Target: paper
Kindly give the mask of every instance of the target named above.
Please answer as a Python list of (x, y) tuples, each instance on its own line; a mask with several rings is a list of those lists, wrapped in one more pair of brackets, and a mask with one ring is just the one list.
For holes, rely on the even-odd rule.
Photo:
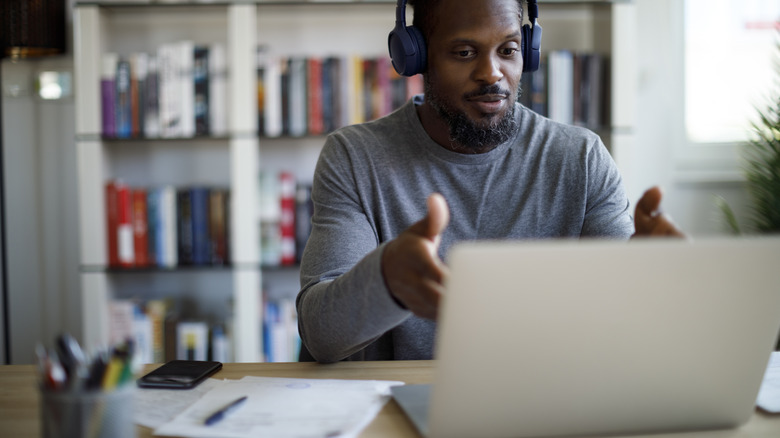
[(134, 411), (134, 423), (154, 429), (172, 420), (206, 393), (227, 380), (207, 379), (194, 388), (186, 390), (160, 389), (154, 389), (140, 388), (136, 391)]
[[(155, 430), (154, 435), (194, 437), (231, 438), (266, 436), (280, 438), (293, 438), (356, 437), (373, 419), (390, 397), (390, 387), (404, 382), (386, 381), (302, 379), (259, 377), (246, 377), (238, 381), (227, 381), (211, 390), (174, 419)], [(242, 396), (248, 397), (245, 403), (217, 424), (205, 427), (204, 420), (212, 413)]]
[(780, 413), (780, 352), (773, 352), (770, 357), (769, 363), (759, 392), (756, 404), (762, 409), (768, 412), (775, 413)]

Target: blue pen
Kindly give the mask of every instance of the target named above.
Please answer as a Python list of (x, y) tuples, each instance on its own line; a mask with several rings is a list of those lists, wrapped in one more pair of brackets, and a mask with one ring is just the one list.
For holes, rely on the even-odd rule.
[(210, 426), (220, 421), (229, 413), (234, 410), (242, 404), (247, 398), (247, 396), (243, 396), (225, 406), (211, 415), (205, 420), (204, 425)]

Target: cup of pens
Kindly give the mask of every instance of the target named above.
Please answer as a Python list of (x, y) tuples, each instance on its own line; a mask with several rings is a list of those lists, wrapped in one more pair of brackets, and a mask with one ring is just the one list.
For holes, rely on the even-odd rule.
[(128, 342), (115, 346), (111, 350), (98, 352), (91, 358), (87, 358), (73, 337), (66, 335), (58, 337), (55, 348), (47, 350), (40, 346), (37, 351), (41, 375), (40, 384), (40, 402), (41, 436), (45, 438), (135, 438), (135, 428), (133, 420), (133, 403), (135, 391), (135, 375), (138, 366), (133, 361), (133, 343)]

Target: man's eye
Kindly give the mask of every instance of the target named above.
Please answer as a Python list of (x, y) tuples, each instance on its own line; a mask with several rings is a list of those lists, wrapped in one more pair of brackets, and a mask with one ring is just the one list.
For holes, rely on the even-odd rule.
[(516, 48), (505, 48), (501, 50), (501, 54), (505, 56), (511, 56), (518, 52), (518, 49)]
[(466, 58), (472, 56), (474, 52), (471, 50), (467, 50), (463, 49), (465, 50), (459, 50), (454, 53), (459, 57), (464, 58)]

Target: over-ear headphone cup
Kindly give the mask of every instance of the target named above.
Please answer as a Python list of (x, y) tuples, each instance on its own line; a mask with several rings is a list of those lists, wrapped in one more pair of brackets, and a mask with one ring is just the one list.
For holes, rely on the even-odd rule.
[(390, 34), (388, 38), (389, 51), (394, 68), (400, 75), (407, 76), (412, 76), (424, 71), (427, 59), (427, 53), (422, 33), (415, 26), (407, 26), (402, 28), (396, 27)]
[(409, 75), (411, 76), (425, 71), (427, 64), (427, 49), (424, 38), (421, 31), (416, 26), (408, 26), (407, 29), (411, 38), (415, 41), (415, 45), (417, 49), (417, 53), (415, 57), (414, 66)]
[(529, 64), (531, 61), (530, 53), (531, 51), (530, 47), (531, 45), (531, 27), (528, 25), (523, 25), (521, 31), (521, 48), (523, 60), (523, 71), (529, 71)]

